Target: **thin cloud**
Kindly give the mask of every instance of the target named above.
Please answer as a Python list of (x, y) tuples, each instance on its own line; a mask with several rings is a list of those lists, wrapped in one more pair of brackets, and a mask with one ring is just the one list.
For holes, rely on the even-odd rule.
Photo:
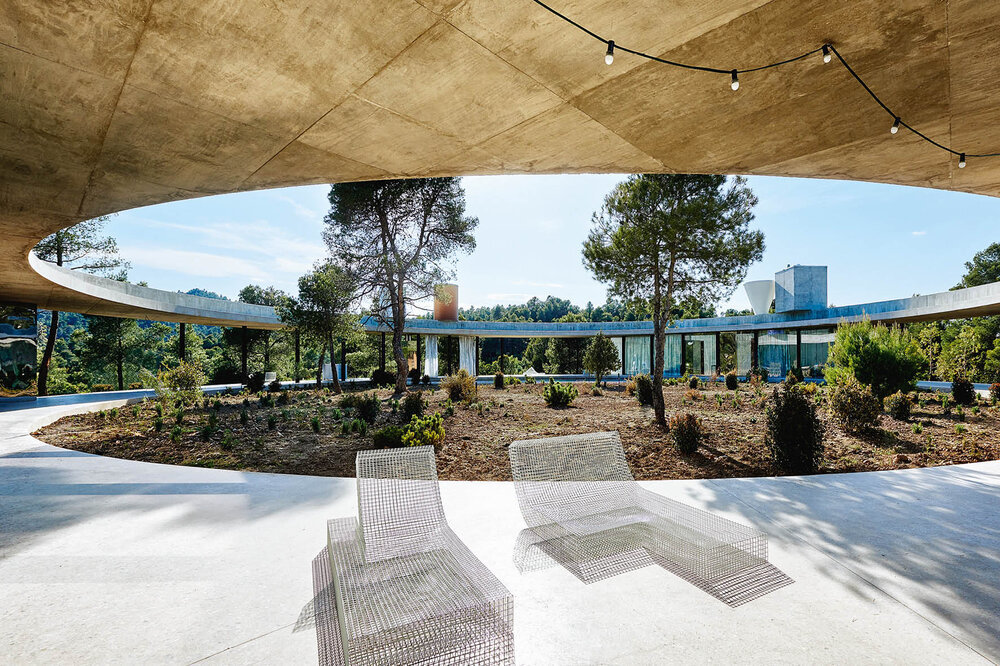
[(913, 231), (911, 232), (913, 236), (923, 236), (927, 234), (927, 232), (925, 231)]
[(253, 281), (266, 282), (271, 276), (254, 263), (242, 259), (211, 253), (139, 246), (121, 246), (120, 250), (121, 254), (131, 260), (134, 265), (147, 269), (155, 269), (174, 272), (198, 277), (217, 278), (242, 277)]

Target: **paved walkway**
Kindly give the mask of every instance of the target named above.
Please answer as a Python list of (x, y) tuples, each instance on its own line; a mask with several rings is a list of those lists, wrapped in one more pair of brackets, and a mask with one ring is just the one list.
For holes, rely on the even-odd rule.
[[(559, 568), (519, 576), (511, 560), (514, 537), (523, 526), (510, 483), (443, 482), (443, 498), (451, 527), (515, 594), (515, 647), (519, 664), (809, 663), (983, 663), (1000, 660), (1000, 462), (930, 469), (796, 478), (647, 482), (649, 489), (763, 529), (770, 535), (771, 561), (796, 580), (794, 584), (734, 610), (660, 568), (652, 567), (586, 586)], [(316, 663), (315, 633), (309, 621), (312, 558), (324, 547), (324, 520), (357, 512), (352, 479), (261, 474), (139, 463), (95, 456), (43, 445), (27, 433), (66, 413), (122, 404), (118, 402), (44, 407), (0, 413), (0, 663), (280, 663)]]

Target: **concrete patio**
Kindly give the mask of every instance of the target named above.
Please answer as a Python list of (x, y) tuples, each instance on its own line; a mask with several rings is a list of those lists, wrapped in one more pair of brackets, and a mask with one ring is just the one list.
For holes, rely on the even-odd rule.
[[(510, 483), (443, 482), (441, 492), (452, 528), (515, 595), (515, 646), (519, 664), (788, 663), (988, 663), (1000, 659), (1000, 461), (963, 466), (817, 477), (646, 482), (649, 489), (761, 529), (770, 535), (770, 559), (797, 582), (735, 610), (656, 566), (586, 586), (559, 568), (520, 576), (510, 558), (515, 538), (523, 524)], [(325, 544), (325, 519), (356, 514), (353, 479), (274, 475), (139, 463), (94, 456), (44, 445), (29, 435), (32, 430), (65, 414), (123, 404), (118, 402), (55, 405), (0, 413), (0, 621), (0, 653), (5, 663), (316, 663), (315, 631), (310, 623), (311, 561)]]

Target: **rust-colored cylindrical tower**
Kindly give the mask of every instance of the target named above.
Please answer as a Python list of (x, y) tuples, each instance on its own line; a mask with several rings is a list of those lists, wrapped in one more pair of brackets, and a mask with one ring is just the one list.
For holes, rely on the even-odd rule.
[(454, 284), (440, 284), (435, 287), (434, 308), (434, 319), (438, 321), (458, 321), (458, 285)]

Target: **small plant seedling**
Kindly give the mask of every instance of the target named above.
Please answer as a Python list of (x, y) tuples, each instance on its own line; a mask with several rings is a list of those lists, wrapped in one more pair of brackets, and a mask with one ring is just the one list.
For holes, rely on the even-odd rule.
[(240, 421), (241, 425), (247, 425), (249, 418), (248, 413), (246, 409), (241, 409), (240, 414)]
[(313, 416), (310, 421), (311, 429), (316, 433), (320, 432), (321, 425), (320, 420), (318, 416)]
[(138, 417), (140, 414), (140, 405), (137, 404), (132, 406), (132, 413), (133, 417)]
[(170, 440), (175, 443), (180, 443), (182, 435), (182, 428), (178, 425), (172, 429), (170, 436)]
[(920, 423), (915, 423), (911, 425), (911, 429), (914, 434), (921, 434), (923, 431), (923, 427)]
[(273, 414), (268, 416), (267, 422), (267, 426), (269, 430), (275, 430), (277, 423), (277, 418)]
[(161, 432), (163, 427), (163, 420), (161, 417), (157, 417), (154, 421), (154, 428), (155, 432)]

